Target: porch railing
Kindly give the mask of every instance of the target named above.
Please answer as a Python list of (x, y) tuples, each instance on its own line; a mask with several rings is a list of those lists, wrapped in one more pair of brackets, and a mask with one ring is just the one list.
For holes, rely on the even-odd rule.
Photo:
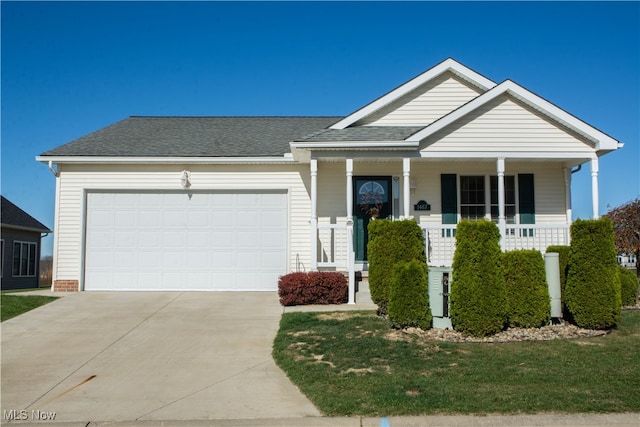
[(319, 268), (325, 268), (348, 269), (348, 229), (346, 224), (340, 224), (318, 223), (318, 257), (317, 264)]
[[(508, 224), (501, 239), (501, 246), (503, 251), (519, 249), (536, 249), (544, 253), (549, 246), (556, 245), (569, 245), (570, 241), (569, 230), (569, 224), (552, 224), (548, 225), (536, 224), (522, 224), (518, 225)], [(318, 223), (318, 257), (317, 264), (318, 268), (330, 268), (347, 271), (353, 268), (353, 262), (348, 253), (353, 251), (352, 228), (345, 224)], [(422, 224), (421, 227), (425, 236), (426, 254), (428, 264), (434, 266), (452, 266), (455, 247), (456, 225)]]
[[(503, 251), (507, 251), (519, 249), (536, 249), (544, 253), (549, 246), (556, 245), (569, 245), (569, 225), (565, 224), (540, 225), (534, 224), (522, 224), (518, 225), (508, 224), (501, 239), (501, 247)], [(425, 240), (427, 260), (429, 265), (438, 266), (451, 266), (453, 262), (453, 256), (455, 249), (455, 243), (456, 225), (422, 224)]]

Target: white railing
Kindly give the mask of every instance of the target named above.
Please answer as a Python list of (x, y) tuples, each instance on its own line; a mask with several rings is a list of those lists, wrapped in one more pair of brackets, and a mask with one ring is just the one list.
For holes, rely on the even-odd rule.
[(348, 228), (346, 224), (338, 224), (318, 223), (318, 260), (317, 264), (319, 268), (325, 268), (348, 269), (349, 265), (348, 250)]
[[(520, 225), (507, 225), (505, 232), (501, 239), (501, 246), (503, 251), (507, 251), (519, 249), (536, 249), (544, 253), (549, 246), (556, 245), (569, 245), (570, 241), (569, 234), (569, 225), (565, 224), (540, 225), (532, 224), (522, 224)], [(426, 254), (428, 264), (434, 266), (451, 266), (453, 262), (453, 256), (455, 249), (455, 225), (421, 224), (425, 238)]]

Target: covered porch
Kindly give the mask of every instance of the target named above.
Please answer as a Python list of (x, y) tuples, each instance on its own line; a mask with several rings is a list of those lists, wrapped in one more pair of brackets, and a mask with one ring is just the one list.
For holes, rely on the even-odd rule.
[[(426, 159), (416, 156), (378, 157), (368, 154), (367, 156), (337, 157), (311, 156), (310, 163), (311, 236), (310, 243), (310, 270), (331, 270), (349, 272), (349, 303), (355, 303), (355, 277), (357, 271), (367, 271), (365, 230), (369, 220), (389, 218), (394, 220), (415, 219), (424, 231), (426, 261), (431, 266), (451, 266), (455, 247), (456, 226), (460, 219), (470, 217), (470, 211), (464, 204), (462, 184), (467, 174), (481, 178), (487, 185), (479, 191), (487, 194), (485, 204), (476, 210), (481, 217), (495, 221), (501, 232), (501, 246), (504, 251), (519, 249), (537, 249), (544, 253), (551, 245), (566, 245), (570, 243), (569, 229), (571, 222), (571, 177), (574, 166), (590, 160), (591, 168), (593, 217), (598, 218), (598, 158), (567, 161), (563, 159), (543, 159), (499, 158), (456, 159)], [(526, 220), (522, 186), (513, 189), (514, 182), (525, 181), (523, 171), (530, 172), (536, 177), (535, 199), (530, 202), (539, 206), (535, 220)], [(445, 195), (446, 186), (441, 182), (443, 175), (453, 175), (458, 176), (455, 187), (450, 190), (456, 194), (454, 211), (447, 213), (451, 198)], [(378, 186), (378, 204), (364, 204), (366, 196), (361, 189), (373, 190)]]

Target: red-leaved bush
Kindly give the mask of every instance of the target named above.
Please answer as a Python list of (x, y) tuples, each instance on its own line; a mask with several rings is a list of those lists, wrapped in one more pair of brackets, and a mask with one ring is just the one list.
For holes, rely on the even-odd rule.
[(348, 286), (347, 279), (344, 274), (337, 272), (312, 272), (306, 273), (298, 272), (289, 274), (279, 277), (278, 290), (281, 305), (285, 306), (319, 304), (339, 304), (346, 303), (348, 298)]

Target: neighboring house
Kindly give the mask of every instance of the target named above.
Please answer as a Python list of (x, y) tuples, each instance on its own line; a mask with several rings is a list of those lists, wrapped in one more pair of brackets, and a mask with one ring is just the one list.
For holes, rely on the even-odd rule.
[(57, 179), (54, 254), (54, 285), (57, 290), (276, 290), (278, 276), (296, 270), (328, 270), (350, 271), (350, 302), (354, 302), (354, 271), (366, 269), (367, 223), (374, 218), (415, 219), (425, 231), (429, 265), (451, 266), (457, 222), (463, 218), (495, 220), (501, 231), (503, 249), (536, 248), (544, 252), (549, 245), (568, 244), (571, 216), (571, 180), (573, 167), (591, 163), (593, 217), (598, 217), (598, 158), (623, 146), (619, 142), (510, 80), (498, 84), (450, 58), (345, 117), (131, 117), (40, 155), (37, 160), (48, 164)]
[(2, 290), (16, 289), (35, 288), (39, 287), (39, 263), (41, 251), (41, 235), (51, 233), (49, 229), (3, 196), (1, 196), (0, 213), (1, 217), (0, 232), (0, 281)]

